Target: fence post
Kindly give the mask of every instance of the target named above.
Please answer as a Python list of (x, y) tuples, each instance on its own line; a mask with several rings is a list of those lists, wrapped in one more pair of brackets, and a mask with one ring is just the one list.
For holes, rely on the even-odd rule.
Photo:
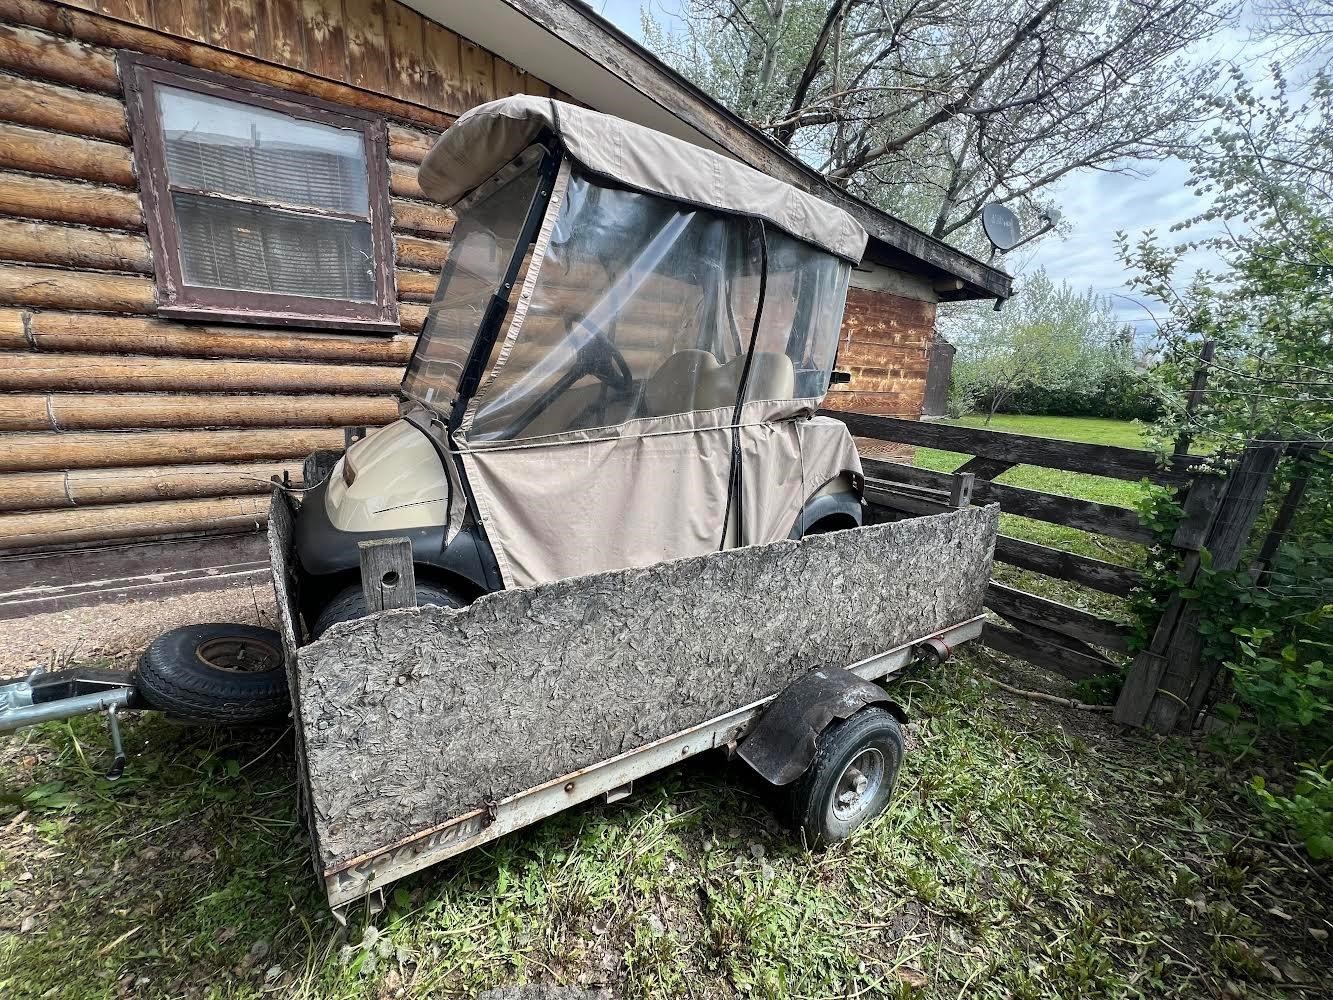
[(394, 609), (413, 607), (417, 604), (411, 541), (405, 537), (373, 539), (359, 542), (362, 587), (368, 610), (372, 613)]
[[(1118, 724), (1141, 726), (1164, 733), (1182, 725), (1189, 726), (1201, 707), (1218, 669), (1218, 664), (1202, 662), (1202, 640), (1198, 632), (1199, 608), (1177, 596), (1170, 600), (1147, 649), (1135, 657), (1113, 716)], [(1203, 540), (1203, 547), (1211, 553), (1213, 570), (1229, 571), (1237, 566), (1254, 525), (1262, 510), (1268, 487), (1285, 446), (1279, 443), (1249, 444), (1226, 480)], [(1186, 554), (1180, 577), (1182, 587), (1189, 587), (1197, 578), (1201, 562), (1197, 552)]]

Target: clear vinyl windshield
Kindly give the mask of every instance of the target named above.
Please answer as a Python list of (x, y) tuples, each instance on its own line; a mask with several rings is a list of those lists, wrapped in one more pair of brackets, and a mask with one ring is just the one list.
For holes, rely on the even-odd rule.
[(539, 179), (539, 170), (545, 148), (533, 146), (499, 173), (460, 207), (451, 245), (435, 296), (402, 382), (403, 394), (438, 410), (446, 410), (454, 401), (460, 377), (489, 304), (504, 276), (519, 240)]
[[(568, 184), (522, 326), (502, 354), (498, 343), (490, 361), (494, 376), (475, 401), (469, 439), (478, 441), (522, 438), (618, 424), (634, 419), (734, 407), (744, 383), (744, 401), (818, 398), (827, 391), (850, 270), (845, 261), (748, 218), (707, 211), (646, 194), (608, 187), (576, 172)], [(765, 270), (764, 302), (750, 365), (746, 365)]]

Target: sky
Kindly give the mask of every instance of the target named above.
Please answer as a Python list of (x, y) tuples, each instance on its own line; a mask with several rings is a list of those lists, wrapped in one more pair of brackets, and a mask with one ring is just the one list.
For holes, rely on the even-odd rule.
[[(1117, 316), (1145, 336), (1152, 328), (1151, 312), (1160, 310), (1160, 305), (1143, 301), (1128, 288), (1128, 276), (1116, 256), (1115, 241), (1117, 230), (1125, 230), (1132, 239), (1152, 228), (1169, 244), (1182, 238), (1169, 232), (1171, 226), (1199, 213), (1203, 207), (1187, 188), (1188, 166), (1175, 158), (1164, 161), (1136, 165), (1137, 176), (1088, 170), (1076, 172), (1049, 188), (1049, 197), (1063, 212), (1062, 232), (1045, 237), (1031, 249), (1017, 251), (1002, 265), (1020, 280), (1023, 272), (1042, 266), (1055, 281), (1066, 281), (1078, 290), (1089, 288), (1110, 300)], [(1207, 50), (1191, 54), (1201, 60), (1216, 58), (1249, 62), (1256, 58), (1245, 27), (1225, 30), (1209, 42)], [(626, 33), (642, 42), (641, 0), (588, 0), (591, 6)], [(657, 20), (668, 27), (679, 4), (678, 0), (648, 0)], [(1186, 274), (1216, 264), (1213, 256), (1203, 251), (1188, 256), (1183, 264)], [(1203, 229), (1192, 231), (1191, 236), (1204, 235)]]

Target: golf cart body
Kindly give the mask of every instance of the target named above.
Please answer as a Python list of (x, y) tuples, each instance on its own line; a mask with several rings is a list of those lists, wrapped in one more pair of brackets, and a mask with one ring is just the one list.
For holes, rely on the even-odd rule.
[(402, 418), (351, 446), (323, 483), (308, 490), (295, 531), (306, 594), (316, 603), (356, 580), (359, 540), (407, 536), (421, 571), (466, 596), (861, 524), (860, 460), (843, 424), (814, 415), (832, 377), (851, 264), (860, 259), (866, 235), (850, 216), (829, 204), (724, 157), (636, 125), (547, 99), (515, 97), (480, 106), (442, 135), (419, 171), (423, 190), (459, 215), (448, 260), (402, 384)]

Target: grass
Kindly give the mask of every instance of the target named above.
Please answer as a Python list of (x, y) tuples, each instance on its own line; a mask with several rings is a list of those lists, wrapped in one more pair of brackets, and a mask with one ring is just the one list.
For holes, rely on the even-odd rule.
[(808, 854), (778, 825), (755, 781), (711, 758), (648, 780), (623, 804), (577, 808), (397, 884), (379, 916), (356, 910), (343, 930), (326, 911), (298, 820), (290, 736), (186, 729), (146, 716), (127, 724), (131, 769), (115, 786), (101, 779), (107, 741), (96, 721), (51, 724), (11, 740), (0, 753), (0, 995), (7, 997), (391, 997), (470, 996), (487, 986), (524, 981), (613, 990), (623, 997), (1217, 997), (1328, 996), (1328, 882), (1304, 869), (1291, 846), (1266, 839), (1225, 762), (1187, 743), (1117, 737), (1100, 718), (1008, 696), (990, 687), (990, 673), (1024, 684), (1009, 665), (978, 652), (894, 688), (913, 715), (908, 763), (891, 811), (834, 851)]
[[(1135, 448), (1144, 448), (1141, 427), (1133, 422), (1107, 419), (996, 414), (988, 428), (993, 430), (1095, 444)], [(1001, 475), (997, 481), (1009, 485), (1135, 509), (1148, 488), (1140, 483), (1026, 465), (1021, 465)], [(1145, 554), (1141, 545), (1011, 514), (1001, 514), (1001, 532), (1047, 546), (1122, 565), (1136, 566)], [(1039, 575), (997, 563), (995, 577), (1002, 582), (1127, 621), (1126, 603), (1117, 598), (1092, 592)], [(962, 465), (971, 456), (918, 447), (914, 465), (946, 473)], [(947, 422), (970, 427), (986, 427), (983, 415), (970, 415)]]

